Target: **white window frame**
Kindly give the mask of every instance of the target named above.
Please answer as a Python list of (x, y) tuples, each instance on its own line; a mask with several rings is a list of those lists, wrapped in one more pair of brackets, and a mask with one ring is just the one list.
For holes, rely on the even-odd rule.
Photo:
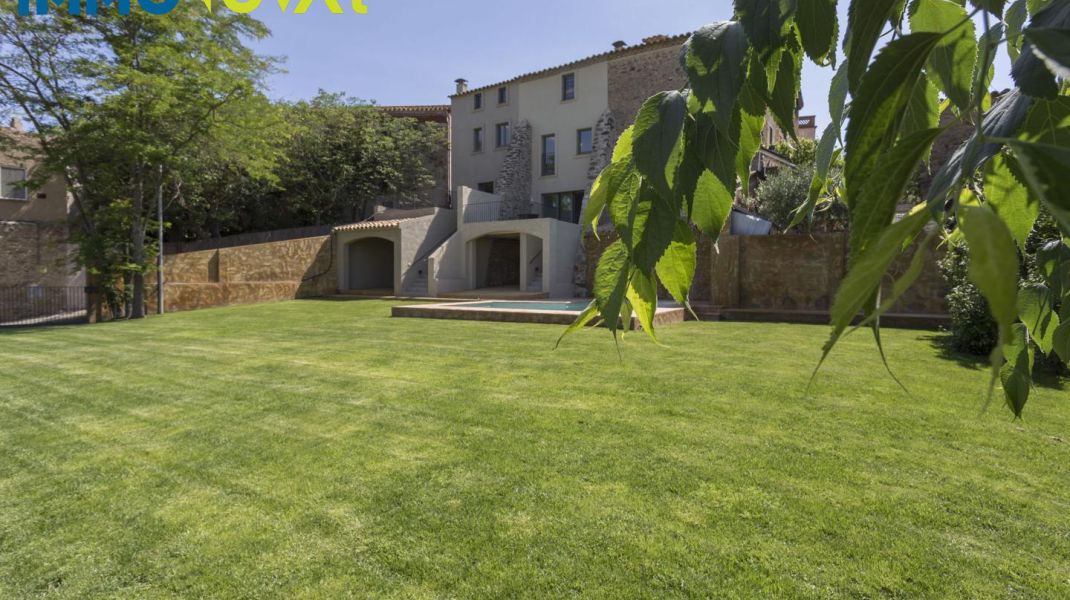
[(28, 170), (23, 167), (0, 165), (0, 199), (19, 201), (29, 201), (29, 190), (23, 186), (21, 189), (22, 193), (22, 197), (8, 196), (3, 193), (4, 187), (3, 172), (7, 170), (22, 172), (22, 178), (19, 182), (26, 182), (28, 178)]

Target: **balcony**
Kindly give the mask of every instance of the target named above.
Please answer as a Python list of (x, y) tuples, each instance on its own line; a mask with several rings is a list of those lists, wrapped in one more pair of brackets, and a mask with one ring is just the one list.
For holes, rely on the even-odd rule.
[(571, 206), (563, 206), (559, 203), (545, 202), (533, 202), (525, 204), (519, 204), (502, 200), (478, 201), (465, 204), (463, 215), (465, 223), (497, 222), (502, 221), (548, 218), (571, 223), (578, 223), (579, 217), (578, 208), (574, 210)]

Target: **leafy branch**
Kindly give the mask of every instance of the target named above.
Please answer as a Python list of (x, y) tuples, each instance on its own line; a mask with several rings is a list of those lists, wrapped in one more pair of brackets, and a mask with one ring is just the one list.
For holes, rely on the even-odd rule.
[[(685, 307), (694, 276), (696, 247), (690, 225), (716, 240), (724, 227), (739, 188), (746, 192), (748, 168), (759, 149), (761, 127), (767, 112), (792, 136), (803, 58), (835, 71), (829, 98), (831, 121), (818, 143), (815, 174), (806, 203), (798, 208), (792, 226), (810, 217), (830, 185), (841, 186), (850, 212), (850, 269), (838, 292), (831, 311), (832, 330), (822, 362), (854, 322), (871, 329), (880, 349), (880, 317), (913, 285), (935, 238), (964, 238), (972, 249), (970, 277), (984, 295), (999, 326), (1000, 341), (992, 355), (993, 383), (1001, 383), (1008, 407), (1020, 417), (1028, 397), (1035, 350), (1053, 353), (1070, 362), (1070, 193), (1060, 179), (1070, 168), (1070, 101), (1065, 80), (1070, 71), (1070, 0), (971, 0), (972, 10), (956, 0), (851, 0), (843, 62), (838, 66), (837, 0), (735, 0), (735, 19), (702, 27), (684, 45), (681, 59), (690, 84), (683, 90), (659, 93), (643, 104), (632, 127), (619, 137), (612, 161), (595, 182), (583, 223), (594, 224), (607, 212), (620, 237), (605, 252), (597, 267), (593, 302), (566, 334), (600, 318), (615, 336), (634, 314), (652, 336), (658, 281)], [(915, 173), (928, 159), (945, 114), (974, 125), (975, 132), (934, 175), (926, 200), (897, 220), (896, 209)], [(1018, 290), (1018, 246), (1032, 228), (1041, 204), (1055, 217), (1064, 237), (1045, 246), (1044, 283)], [(995, 99), (987, 93), (1000, 45), (1012, 59), (1015, 89)], [(891, 264), (906, 252), (913, 252), (909, 268), (881, 295)], [(839, 155), (844, 160), (843, 181), (830, 182), (830, 167)]]

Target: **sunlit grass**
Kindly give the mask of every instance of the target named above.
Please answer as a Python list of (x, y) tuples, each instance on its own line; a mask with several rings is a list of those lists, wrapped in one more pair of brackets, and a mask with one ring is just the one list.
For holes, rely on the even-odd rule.
[(942, 354), (931, 333), (887, 330), (884, 339), (891, 363), (913, 396), (905, 395), (884, 372), (869, 338), (857, 334), (838, 347), (807, 397), (804, 392), (827, 332), (825, 327), (691, 322), (662, 330), (664, 349), (635, 334), (624, 341), (622, 362), (605, 330), (582, 332), (553, 352), (559, 326), (391, 319), (388, 303), (308, 301), (177, 314), (136, 323), (0, 332), (0, 597), (459, 597), (1070, 597), (1070, 391), (1051, 380), (1034, 394), (1021, 423), (996, 402), (984, 411), (985, 365)]

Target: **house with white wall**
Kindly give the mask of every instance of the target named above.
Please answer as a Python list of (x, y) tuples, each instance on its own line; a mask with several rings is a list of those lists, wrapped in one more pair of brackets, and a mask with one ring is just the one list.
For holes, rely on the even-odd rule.
[[(343, 289), (350, 289), (363, 279), (351, 269), (360, 269), (357, 239), (399, 237), (392, 249), (380, 241), (379, 255), (396, 254), (393, 286), (383, 274), (370, 289), (425, 290), (431, 296), (494, 298), (565, 298), (588, 295), (580, 218), (593, 181), (609, 161), (618, 135), (631, 124), (643, 102), (657, 91), (683, 88), (687, 81), (679, 61), (680, 48), (687, 36), (652, 36), (633, 46), (618, 41), (606, 52), (487, 85), (471, 88), (465, 79), (458, 79), (449, 110), (453, 232), (428, 254), (406, 254), (404, 229), (416, 224), (358, 224), (337, 230), (344, 237), (339, 256)], [(785, 137), (770, 118), (762, 138), (772, 144)], [(759, 167), (779, 158), (768, 151), (755, 159)]]

